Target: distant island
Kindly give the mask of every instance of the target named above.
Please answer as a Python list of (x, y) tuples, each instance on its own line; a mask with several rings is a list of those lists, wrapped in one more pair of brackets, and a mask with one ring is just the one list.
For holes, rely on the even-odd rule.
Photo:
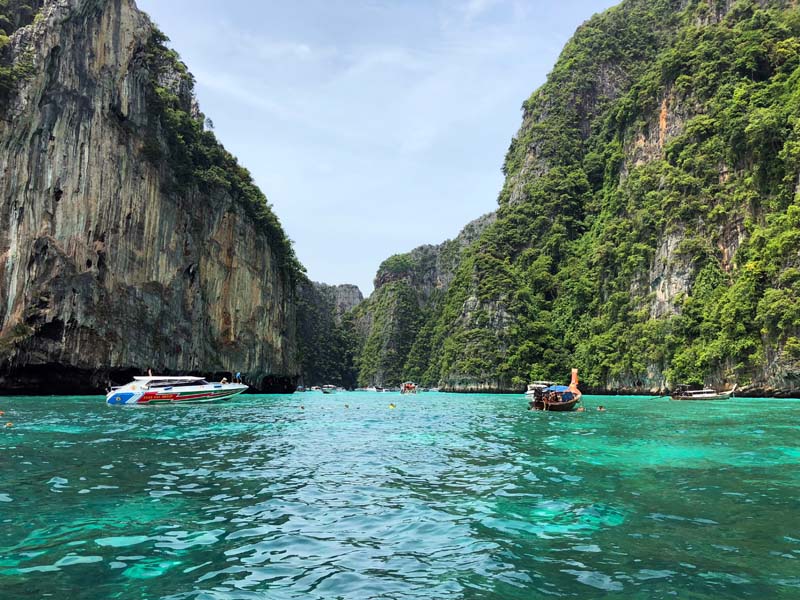
[(0, 4), (0, 220), (0, 393), (95, 392), (149, 368), (162, 373), (228, 373), (239, 370), (256, 392), (289, 392), (297, 385), (396, 386), (405, 380), (450, 391), (519, 392), (533, 379), (564, 380), (575, 366), (587, 392), (660, 393), (680, 383), (721, 387), (737, 384), (738, 395), (800, 396), (800, 20), (795, 3), (787, 0), (721, 2), (627, 0), (584, 23), (566, 46), (545, 84), (523, 103), (523, 121), (507, 152), (497, 211), (466, 226), (456, 239), (387, 258), (377, 271), (374, 293), (365, 300), (356, 286), (329, 286), (309, 281), (274, 211), (245, 168), (222, 147), (193, 96), (193, 77), (167, 40), (132, 0), (8, 0)]

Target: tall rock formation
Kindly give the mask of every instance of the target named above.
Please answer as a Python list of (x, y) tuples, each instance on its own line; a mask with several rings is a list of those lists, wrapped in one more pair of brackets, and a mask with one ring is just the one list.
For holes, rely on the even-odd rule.
[(349, 284), (330, 285), (329, 284), (314, 284), (326, 295), (331, 296), (333, 300), (335, 318), (337, 323), (341, 324), (343, 318), (364, 300), (362, 292), (356, 285)]
[(352, 389), (356, 385), (355, 356), (356, 343), (350, 312), (363, 301), (363, 295), (357, 286), (348, 284), (340, 285), (328, 285), (315, 282), (303, 281), (298, 285), (297, 302), (298, 326), (298, 339), (302, 385), (309, 386), (330, 384)]
[(441, 314), (444, 299), (461, 261), (462, 254), (497, 217), (492, 212), (468, 224), (455, 239), (447, 241), (437, 246), (429, 245), (419, 247), (408, 253), (392, 256), (381, 264), (375, 278), (375, 292), (351, 314), (358, 347), (356, 351), (360, 385), (396, 386), (406, 379), (412, 379), (423, 384), (434, 384), (438, 378), (429, 371), (431, 338), (434, 325)]
[[(800, 395), (800, 84), (800, 14), (794, 0), (627, 0), (584, 24), (567, 45), (546, 83), (523, 104), (523, 123), (506, 156), (497, 220), (460, 255), (459, 266), (436, 315), (409, 314), (407, 331), (392, 333), (390, 339), (423, 342), (429, 357), (422, 360), (426, 379), (436, 379), (444, 389), (521, 391), (530, 379), (566, 380), (571, 367), (578, 367), (585, 387), (598, 391), (661, 392), (678, 382), (726, 388), (736, 383), (744, 394)], [(400, 379), (415, 371), (406, 363), (395, 375)]]
[(20, 16), (18, 2), (10, 2), (11, 13), (5, 21), (27, 26), (15, 30), (0, 57), (19, 74), (4, 80), (7, 90), (0, 102), (0, 387), (5, 391), (98, 391), (110, 380), (122, 380), (149, 367), (158, 372), (220, 372), (240, 370), (257, 390), (290, 390), (298, 373), (294, 284), (300, 268), (279, 223), (250, 177), (205, 129), (192, 92), (193, 79), (175, 53), (164, 46), (165, 38), (131, 0), (47, 0), (30, 3), (38, 12)]

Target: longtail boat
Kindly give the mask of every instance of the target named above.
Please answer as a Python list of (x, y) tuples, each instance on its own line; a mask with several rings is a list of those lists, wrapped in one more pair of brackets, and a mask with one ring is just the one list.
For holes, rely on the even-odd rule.
[(525, 397), (529, 398), (529, 410), (554, 411), (561, 412), (572, 411), (581, 400), (582, 394), (578, 388), (578, 369), (572, 369), (572, 376), (570, 386), (556, 385), (551, 385), (545, 388), (540, 381), (530, 385)]
[(684, 386), (679, 386), (671, 395), (671, 400), (692, 401), (703, 401), (724, 400), (733, 397), (737, 385), (734, 385), (732, 389), (726, 392), (717, 392), (716, 390), (708, 388), (697, 390), (689, 390)]

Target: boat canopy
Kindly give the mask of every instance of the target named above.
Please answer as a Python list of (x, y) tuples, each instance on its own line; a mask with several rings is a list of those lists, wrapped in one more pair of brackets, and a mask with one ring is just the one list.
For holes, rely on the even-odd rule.
[(552, 385), (544, 390), (544, 391), (549, 392), (553, 392), (562, 393), (568, 391), (569, 387), (568, 386), (560, 385)]

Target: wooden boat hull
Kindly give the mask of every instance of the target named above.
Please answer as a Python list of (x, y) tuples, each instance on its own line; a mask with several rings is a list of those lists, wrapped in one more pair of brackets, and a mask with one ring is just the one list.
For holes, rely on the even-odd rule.
[(580, 398), (576, 398), (565, 402), (546, 402), (542, 401), (534, 402), (532, 406), (532, 410), (543, 411), (564, 412), (573, 411), (576, 407), (580, 400)]

